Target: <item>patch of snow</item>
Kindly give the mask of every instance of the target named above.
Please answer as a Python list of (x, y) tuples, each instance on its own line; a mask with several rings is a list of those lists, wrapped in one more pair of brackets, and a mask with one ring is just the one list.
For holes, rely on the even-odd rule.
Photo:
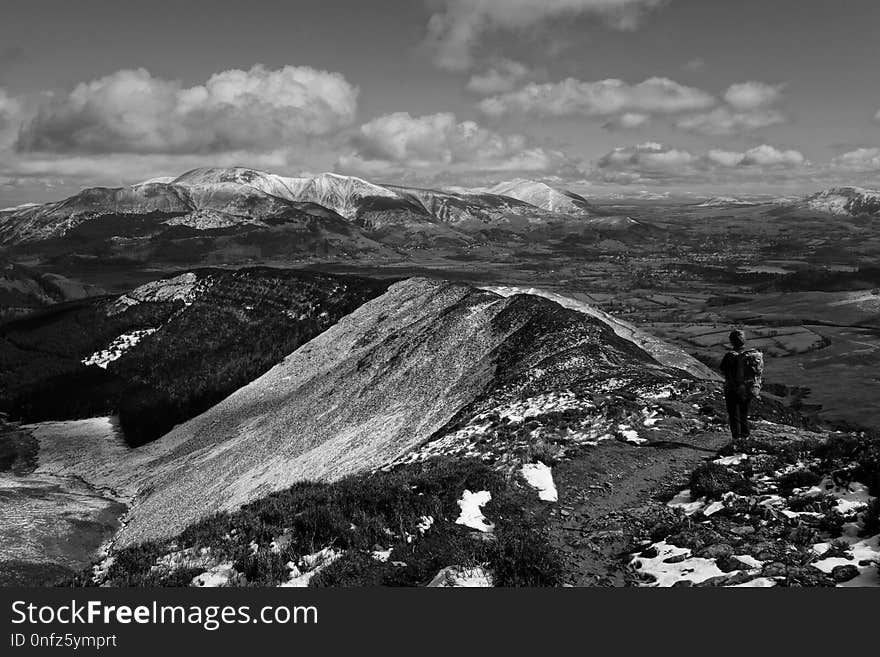
[(691, 515), (702, 509), (706, 504), (705, 498), (693, 499), (690, 489), (684, 489), (674, 496), (667, 504), (667, 507), (681, 509), (687, 515)]
[(377, 550), (372, 552), (372, 557), (376, 560), (384, 563), (388, 561), (393, 550), (394, 549), (390, 548), (385, 550)]
[(707, 517), (725, 508), (725, 504), (721, 501), (714, 501), (706, 507), (703, 511), (703, 515)]
[(153, 328), (139, 330), (120, 335), (115, 339), (104, 349), (96, 352), (81, 361), (84, 365), (89, 366), (94, 365), (106, 369), (110, 363), (118, 359), (126, 352), (135, 346), (144, 338), (156, 332), (159, 329)]
[(620, 424), (618, 427), (618, 432), (625, 441), (637, 445), (641, 445), (649, 442), (648, 440), (640, 437), (637, 431), (631, 429), (630, 425), (624, 424)]
[[(659, 387), (655, 392), (645, 394), (644, 397), (655, 400), (662, 399), (667, 399), (671, 397), (674, 390), (674, 386), (669, 384)], [(699, 408), (698, 404), (696, 408)]]
[(492, 532), (495, 526), (488, 522), (480, 509), (491, 500), (491, 493), (488, 491), (481, 491), (473, 493), (466, 489), (458, 503), (461, 512), (455, 523), (483, 532)]
[(190, 586), (197, 587), (204, 587), (206, 588), (226, 586), (235, 573), (232, 562), (227, 562), (216, 565), (206, 572), (196, 576), (191, 582)]
[(752, 569), (762, 569), (764, 562), (759, 560), (752, 556), (747, 554), (742, 555), (733, 555), (736, 559)]
[[(677, 582), (687, 580), (696, 584), (717, 576), (722, 576), (727, 574), (719, 569), (714, 559), (709, 559), (691, 556), (691, 551), (686, 548), (681, 548), (661, 541), (652, 545), (657, 551), (657, 557), (649, 558), (636, 555), (630, 563), (641, 572), (655, 577), (655, 581), (645, 585), (655, 587), (670, 587)], [(665, 563), (666, 559), (683, 556), (686, 558), (675, 563)]]
[(730, 456), (719, 458), (714, 460), (713, 463), (728, 466), (741, 464), (744, 461), (748, 460), (749, 456), (746, 454), (736, 454)]
[(433, 516), (422, 516), (419, 521), (417, 525), (417, 529), (419, 533), (423, 535), (433, 526), (434, 520)]
[(335, 561), (342, 556), (342, 552), (335, 550), (328, 546), (313, 554), (302, 556), (298, 564), (290, 561), (287, 565), (290, 571), (290, 576), (287, 582), (281, 584), (281, 587), (292, 587), (296, 588), (307, 587), (311, 579), (323, 569)]
[(558, 492), (553, 480), (551, 468), (545, 464), (540, 462), (532, 464), (525, 464), (522, 468), (522, 475), (531, 486), (538, 490), (539, 499), (550, 502), (558, 502)]
[[(810, 564), (825, 573), (831, 573), (835, 567), (843, 565), (855, 565), (859, 570), (859, 575), (853, 579), (837, 585), (841, 587), (860, 587), (865, 586), (880, 587), (880, 572), (876, 566), (880, 560), (880, 534), (861, 540), (845, 536), (841, 539), (851, 543), (849, 548), (852, 559), (841, 557), (829, 557)], [(831, 546), (827, 543), (821, 543), (813, 546), (814, 551), (821, 555), (828, 551)], [(867, 565), (859, 565), (863, 563)]]
[(493, 587), (493, 580), (491, 574), (482, 567), (467, 568), (462, 566), (450, 566), (440, 570), (427, 586), (430, 587)]
[(653, 427), (657, 422), (661, 415), (658, 411), (654, 409), (650, 410), (647, 407), (642, 409), (643, 421), (643, 425), (647, 427)]
[(816, 512), (803, 511), (799, 512), (792, 511), (788, 509), (781, 509), (780, 512), (781, 513), (788, 518), (795, 519), (801, 517), (808, 517), (817, 518), (822, 517), (823, 514)]
[(851, 482), (847, 488), (836, 488), (833, 494), (838, 501), (835, 508), (841, 515), (847, 515), (863, 508), (869, 504), (874, 498), (868, 493), (868, 487), (858, 482)]
[(482, 419), (494, 411), (501, 419), (505, 419), (515, 422), (521, 422), (528, 418), (566, 410), (595, 408), (591, 401), (576, 398), (572, 392), (567, 391), (558, 393), (546, 393), (522, 400), (518, 400), (498, 407), (474, 419)]

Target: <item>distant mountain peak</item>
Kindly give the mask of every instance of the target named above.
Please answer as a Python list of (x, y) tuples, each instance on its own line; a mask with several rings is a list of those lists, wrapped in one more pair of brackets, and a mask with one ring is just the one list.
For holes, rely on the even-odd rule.
[(548, 211), (576, 216), (584, 216), (592, 213), (590, 205), (586, 198), (568, 190), (558, 188), (541, 181), (520, 178), (498, 184), (488, 189), (489, 192), (514, 198)]
[(880, 216), (880, 191), (852, 186), (840, 186), (821, 191), (806, 198), (803, 203), (811, 210), (837, 215), (852, 216), (868, 215), (873, 216)]

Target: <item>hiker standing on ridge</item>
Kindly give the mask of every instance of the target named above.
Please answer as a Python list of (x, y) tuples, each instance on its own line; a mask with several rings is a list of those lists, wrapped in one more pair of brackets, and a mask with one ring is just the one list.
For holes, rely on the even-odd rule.
[(740, 330), (733, 330), (728, 337), (733, 349), (725, 354), (720, 365), (720, 369), (725, 378), (724, 393), (731, 433), (734, 440), (750, 438), (750, 430), (748, 419), (749, 406), (752, 400), (759, 398), (762, 384), (763, 366), (763, 354), (756, 349), (745, 349), (745, 334)]

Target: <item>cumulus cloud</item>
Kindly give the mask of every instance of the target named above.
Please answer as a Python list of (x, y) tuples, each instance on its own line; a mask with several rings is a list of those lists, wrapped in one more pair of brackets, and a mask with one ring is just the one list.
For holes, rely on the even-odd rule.
[(734, 111), (727, 107), (719, 107), (709, 112), (685, 116), (676, 122), (676, 127), (684, 131), (707, 135), (729, 135), (752, 131), (784, 123), (788, 120), (785, 114), (775, 109), (771, 109), (741, 112)]
[(400, 173), (418, 170), (424, 175), (433, 175), (441, 172), (448, 173), (516, 171), (549, 172), (557, 173), (574, 167), (573, 161), (561, 152), (535, 145), (522, 135), (504, 135), (485, 128), (472, 121), (458, 121), (453, 113), (441, 113), (414, 117), (404, 111), (377, 117), (362, 126), (352, 141), (353, 151), (338, 159), (337, 168), (349, 172), (374, 175)]
[(614, 79), (586, 82), (571, 78), (551, 83), (531, 83), (514, 90), (499, 93), (483, 99), (477, 106), (485, 115), (496, 117), (518, 114), (546, 117), (567, 117), (578, 116), (607, 118), (604, 128), (611, 130), (641, 128), (656, 116), (666, 116), (679, 130), (706, 135), (731, 135), (749, 132), (787, 122), (789, 118), (775, 106), (782, 98), (782, 86), (752, 81), (732, 85), (723, 93), (723, 101), (707, 91), (680, 83), (668, 78), (653, 77), (636, 84)]
[(497, 94), (512, 91), (518, 83), (530, 73), (529, 68), (518, 62), (507, 59), (502, 59), (493, 66), (482, 72), (472, 75), (467, 84), (468, 90), (481, 95)]
[(731, 85), (724, 94), (724, 99), (733, 109), (741, 111), (753, 110), (775, 104), (781, 99), (782, 85), (771, 85), (763, 82), (749, 81)]
[(440, 67), (449, 70), (467, 70), (474, 64), (473, 50), (485, 34), (497, 30), (519, 30), (535, 26), (554, 19), (585, 15), (598, 16), (617, 29), (634, 29), (645, 11), (664, 3), (666, 0), (438, 0), (439, 10), (430, 17), (427, 28), (427, 43), (433, 49), (435, 63)]
[(805, 163), (806, 159), (802, 153), (794, 149), (781, 150), (769, 145), (764, 144), (748, 150), (743, 154), (744, 156), (739, 165), (742, 166), (751, 166), (772, 167), (776, 166), (787, 167), (794, 167), (799, 166)]
[(753, 131), (788, 122), (788, 117), (774, 106), (782, 100), (782, 85), (773, 85), (761, 82), (750, 81), (731, 85), (723, 95), (725, 104), (708, 111), (684, 116), (675, 123), (675, 127), (688, 132), (714, 136), (739, 134)]
[(842, 154), (834, 158), (831, 163), (832, 167), (852, 172), (875, 172), (880, 171), (880, 148), (874, 147), (860, 148)]
[(622, 183), (653, 182), (702, 182), (734, 176), (752, 178), (805, 167), (808, 163), (803, 154), (796, 150), (781, 149), (765, 144), (742, 152), (716, 149), (700, 154), (656, 142), (646, 142), (635, 146), (619, 147), (604, 155), (597, 161), (594, 176), (599, 180)]
[(518, 113), (549, 117), (576, 116), (606, 117), (628, 113), (639, 114), (669, 114), (706, 109), (714, 105), (716, 100), (711, 94), (693, 87), (686, 86), (667, 78), (654, 77), (637, 84), (630, 84), (618, 79), (609, 79), (592, 82), (586, 82), (571, 78), (556, 83), (528, 84), (515, 91), (486, 98), (479, 105), (482, 112), (493, 117)]
[(181, 83), (154, 77), (146, 69), (124, 70), (77, 86), (70, 92), (41, 105), (33, 119), (23, 125), (16, 145), (19, 152), (43, 151), (59, 153), (215, 153), (239, 150), (263, 151), (310, 138), (331, 135), (352, 124), (356, 115), (358, 90), (341, 75), (306, 67), (287, 66), (274, 71), (257, 64), (249, 70), (229, 70), (213, 75), (202, 85), (184, 87)]

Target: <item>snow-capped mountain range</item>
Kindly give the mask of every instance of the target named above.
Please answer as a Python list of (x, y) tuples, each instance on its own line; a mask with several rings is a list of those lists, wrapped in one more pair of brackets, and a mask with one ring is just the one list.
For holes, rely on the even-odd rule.
[[(24, 205), (0, 211), (0, 245), (8, 246), (50, 240), (84, 232), (92, 239), (126, 235), (155, 237), (170, 231), (246, 231), (284, 225), (290, 230), (308, 232), (320, 240), (330, 235), (337, 243), (355, 239), (361, 246), (378, 237), (402, 246), (416, 234), (421, 245), (468, 242), (468, 234), (489, 228), (513, 231), (578, 222), (584, 227), (607, 219), (585, 197), (540, 181), (518, 179), (489, 187), (432, 189), (378, 184), (357, 177), (326, 173), (311, 177), (289, 177), (242, 167), (194, 169), (175, 178), (162, 177), (119, 188), (92, 187), (59, 202)], [(780, 199), (771, 203), (789, 208), (847, 216), (880, 215), (880, 191), (842, 186), (821, 192), (794, 203)], [(743, 206), (754, 202), (718, 196), (698, 205), (705, 208)]]
[(589, 205), (583, 197), (539, 182), (522, 180), (501, 184), (491, 189), (424, 189), (375, 184), (357, 177), (326, 173), (309, 178), (286, 177), (253, 169), (237, 168), (197, 168), (175, 178), (162, 177), (119, 188), (91, 188), (58, 202), (16, 207), (0, 213), (0, 244), (31, 242), (60, 237), (82, 224), (98, 217), (162, 215), (164, 224), (206, 230), (241, 225), (260, 225), (292, 212), (327, 218), (343, 219), (358, 226), (377, 228), (388, 225), (437, 223), (454, 225), (503, 223), (522, 218), (530, 222), (542, 223), (582, 218), (589, 215)]

